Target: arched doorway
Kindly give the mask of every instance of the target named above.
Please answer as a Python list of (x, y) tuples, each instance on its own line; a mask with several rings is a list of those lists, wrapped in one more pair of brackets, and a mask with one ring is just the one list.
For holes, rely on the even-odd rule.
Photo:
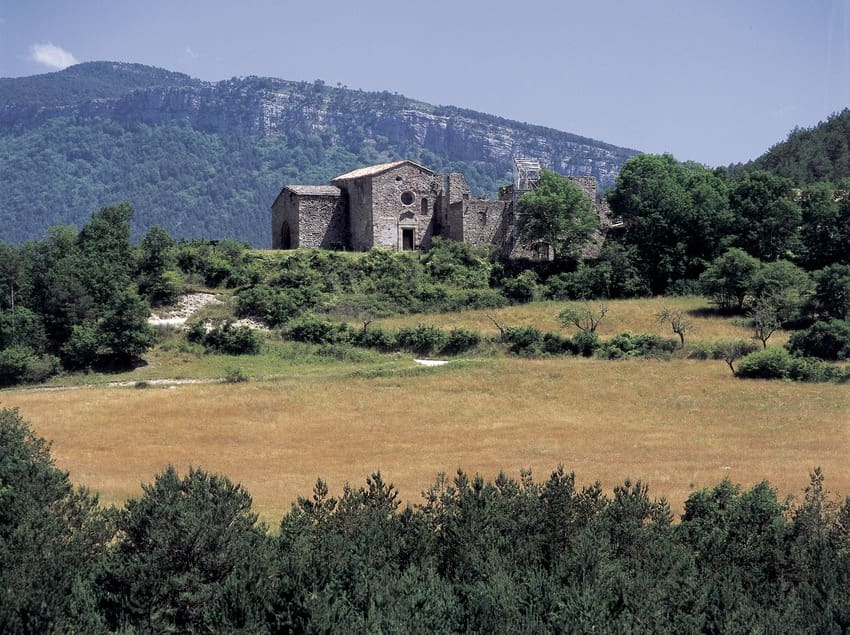
[(416, 240), (416, 222), (414, 214), (410, 210), (400, 214), (398, 226), (397, 249), (400, 251), (408, 251), (413, 250), (417, 247)]
[(287, 222), (284, 222), (282, 226), (281, 235), (281, 249), (292, 249), (292, 242), (291, 231), (289, 226)]

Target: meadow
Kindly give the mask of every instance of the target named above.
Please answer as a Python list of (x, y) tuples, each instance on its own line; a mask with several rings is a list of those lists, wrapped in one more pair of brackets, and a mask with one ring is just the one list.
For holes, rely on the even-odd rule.
[[(666, 496), (677, 513), (692, 490), (710, 486), (726, 477), (747, 487), (767, 478), (781, 495), (801, 495), (813, 466), (823, 467), (830, 490), (850, 495), (850, 386), (736, 379), (724, 362), (681, 359), (608, 361), (582, 358), (523, 359), (499, 356), (457, 360), (438, 368), (417, 367), (410, 356), (364, 353), (351, 359), (310, 358), (309, 347), (276, 342), (265, 355), (233, 358), (154, 350), (147, 367), (119, 376), (88, 376), (84, 384), (43, 390), (8, 390), (0, 393), (3, 407), (18, 407), (39, 435), (52, 440), (56, 463), (108, 503), (122, 503), (170, 462), (183, 472), (191, 464), (224, 473), (246, 486), (260, 515), (274, 527), (297, 496), (308, 496), (320, 475), (337, 495), (346, 481), (357, 487), (375, 469), (395, 484), (406, 501), (416, 503), (439, 471), (452, 474), (459, 468), (491, 479), (501, 470), (515, 476), (526, 467), (541, 481), (558, 463), (575, 472), (580, 483), (600, 480), (607, 491), (628, 477), (648, 482), (653, 496)], [(653, 317), (661, 305), (698, 304), (697, 298), (615, 301), (600, 331), (605, 336), (624, 330), (664, 333)], [(555, 330), (559, 303), (538, 303), (499, 310), (497, 320)], [(105, 387), (106, 380), (151, 381), (158, 377), (223, 377), (224, 369), (238, 363), (248, 377), (248, 382)], [(484, 311), (383, 320), (384, 326), (422, 322), (496, 330)], [(694, 339), (748, 335), (738, 323), (702, 313), (694, 306)]]

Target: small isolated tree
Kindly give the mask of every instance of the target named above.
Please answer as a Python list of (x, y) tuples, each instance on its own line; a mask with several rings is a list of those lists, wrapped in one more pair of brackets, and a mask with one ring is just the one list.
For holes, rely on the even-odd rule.
[(681, 348), (684, 348), (685, 342), (685, 334), (693, 330), (693, 324), (687, 319), (687, 315), (685, 311), (680, 309), (675, 309), (665, 308), (655, 315), (657, 320), (661, 325), (669, 323), (674, 333), (678, 335), (680, 339)]
[(570, 305), (566, 307), (558, 314), (557, 318), (564, 327), (574, 326), (583, 332), (591, 333), (595, 333), (597, 328), (609, 310), (608, 306), (600, 303), (594, 311), (589, 302), (586, 302), (581, 305)]
[(737, 371), (734, 366), (734, 363), (748, 353), (747, 342), (740, 340), (731, 340), (726, 342), (721, 343), (718, 348), (719, 353), (732, 372), (733, 376), (737, 376)]
[(517, 204), (519, 233), (524, 242), (528, 244), (543, 241), (553, 248), (556, 259), (564, 259), (577, 256), (599, 227), (599, 219), (588, 196), (572, 182), (559, 174), (546, 170), (542, 170), (538, 187), (520, 197)]
[(762, 342), (764, 348), (766, 348), (766, 342), (775, 332), (781, 328), (783, 310), (777, 303), (774, 296), (757, 299), (749, 313), (752, 323), (754, 338)]

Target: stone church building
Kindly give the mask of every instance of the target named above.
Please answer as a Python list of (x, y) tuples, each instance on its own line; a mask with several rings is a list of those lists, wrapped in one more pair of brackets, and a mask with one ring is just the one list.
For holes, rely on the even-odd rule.
[[(504, 256), (549, 258), (549, 245), (524, 245), (519, 241), (515, 219), (515, 185), (503, 188), (499, 200), (472, 197), (464, 176), (458, 172), (443, 176), (408, 159), (357, 169), (334, 178), (329, 185), (286, 185), (272, 204), (272, 248), (289, 249), (305, 247), (361, 251), (376, 247), (402, 251), (429, 248), (433, 237), (440, 236), (477, 245), (489, 245)], [(591, 199), (604, 224), (608, 218), (607, 205), (597, 199), (595, 177), (570, 177)]]

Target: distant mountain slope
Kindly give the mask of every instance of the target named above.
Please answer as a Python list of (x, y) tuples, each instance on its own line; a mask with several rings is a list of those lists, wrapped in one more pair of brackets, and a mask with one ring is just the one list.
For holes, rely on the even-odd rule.
[(61, 223), (80, 225), (98, 207), (128, 199), (137, 211), (133, 230), (138, 234), (157, 223), (179, 237), (233, 237), (258, 246), (270, 246), (269, 207), (284, 183), (324, 183), (334, 176), (360, 166), (408, 157), (439, 171), (464, 171), (475, 193), (492, 193), (511, 179), (512, 156), (534, 156), (562, 174), (596, 176), (603, 185), (611, 185), (623, 162), (637, 152), (563, 132), (453, 107), (437, 107), (386, 92), (371, 93), (311, 83), (252, 77), (208, 83), (177, 73), (136, 64), (95, 62), (77, 65), (60, 72), (0, 81), (0, 239), (15, 242), (42, 235), (49, 226)]
[(799, 184), (827, 181), (836, 183), (850, 177), (850, 110), (845, 109), (841, 112), (833, 115), (813, 128), (805, 129), (797, 128), (789, 134), (787, 140), (771, 147), (765, 154), (740, 168), (750, 170), (766, 170), (792, 179)]

